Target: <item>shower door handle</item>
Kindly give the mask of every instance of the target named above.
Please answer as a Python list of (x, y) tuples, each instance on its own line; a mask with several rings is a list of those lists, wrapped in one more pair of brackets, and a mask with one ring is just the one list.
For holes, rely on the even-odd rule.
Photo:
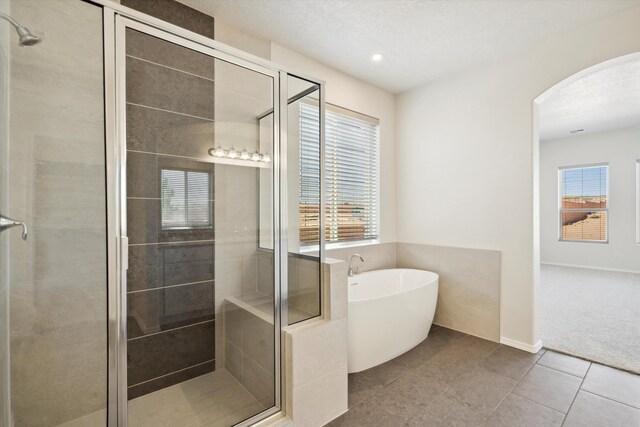
[(17, 221), (7, 217), (0, 215), (0, 232), (13, 227), (20, 226), (22, 227), (22, 239), (26, 241), (28, 236), (28, 230), (27, 225), (23, 222)]

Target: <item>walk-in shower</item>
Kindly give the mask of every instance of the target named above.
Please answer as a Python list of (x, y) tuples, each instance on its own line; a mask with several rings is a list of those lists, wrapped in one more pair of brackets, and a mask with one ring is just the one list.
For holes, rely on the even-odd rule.
[[(9, 26), (0, 27), (0, 213), (8, 217), (2, 226), (27, 224), (29, 233), (25, 241), (18, 232), (0, 232), (0, 426), (216, 426), (249, 425), (285, 409), (283, 328), (321, 315), (321, 258), (323, 253), (322, 154), (323, 83), (312, 78), (292, 74), (270, 62), (213, 41), (214, 19), (177, 2), (165, 1), (165, 17), (186, 18), (194, 26), (186, 30), (180, 22), (170, 24), (143, 13), (148, 2), (137, 0), (11, 0), (0, 3), (0, 16), (17, 28), (21, 45), (30, 46), (41, 40), (17, 22), (25, 22), (46, 36), (47, 49), (19, 49)], [(300, 122), (300, 102), (315, 110), (315, 118)], [(318, 171), (301, 183), (300, 167)]]

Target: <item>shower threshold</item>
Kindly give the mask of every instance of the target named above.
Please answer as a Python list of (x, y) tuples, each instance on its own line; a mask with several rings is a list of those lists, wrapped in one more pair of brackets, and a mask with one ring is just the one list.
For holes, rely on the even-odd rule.
[[(173, 427), (177, 426), (194, 427), (229, 427), (267, 409), (250, 393), (225, 369), (221, 369), (128, 401), (128, 427)], [(58, 427), (73, 427), (104, 426), (105, 411), (102, 410), (59, 425)]]

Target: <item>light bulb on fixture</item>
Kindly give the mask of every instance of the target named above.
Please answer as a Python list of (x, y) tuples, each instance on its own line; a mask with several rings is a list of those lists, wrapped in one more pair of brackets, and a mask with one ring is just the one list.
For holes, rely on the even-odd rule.
[(376, 53), (372, 55), (371, 60), (375, 62), (380, 62), (385, 57), (380, 53)]
[(224, 157), (225, 155), (224, 149), (220, 146), (217, 146), (214, 151), (213, 154), (215, 157)]
[(265, 163), (269, 163), (271, 160), (269, 154), (263, 154), (262, 157), (262, 161)]
[(238, 155), (236, 150), (235, 150), (233, 146), (232, 146), (228, 152), (227, 157), (231, 159), (235, 159)]
[(255, 151), (251, 156), (251, 160), (256, 162), (261, 160), (261, 157), (258, 151)]
[(240, 158), (243, 160), (247, 160), (251, 157), (246, 149), (247, 148), (243, 148), (242, 153), (241, 151)]

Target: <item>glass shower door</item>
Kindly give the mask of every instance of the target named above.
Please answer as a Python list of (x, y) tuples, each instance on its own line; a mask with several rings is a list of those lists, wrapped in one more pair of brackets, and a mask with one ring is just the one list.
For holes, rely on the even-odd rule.
[[(188, 425), (231, 426), (276, 407), (279, 396), (279, 318), (276, 306), (278, 290), (274, 257), (266, 258), (257, 237), (267, 235), (275, 242), (274, 156), (274, 121), (259, 122), (258, 117), (275, 105), (277, 89), (274, 72), (234, 60), (208, 48), (124, 18), (118, 18), (117, 37), (120, 85), (123, 89), (119, 106), (125, 130), (122, 157), (126, 165), (122, 191), (127, 208), (122, 210), (122, 235), (128, 237), (128, 269), (124, 286), (126, 293), (127, 410), (129, 426), (163, 426)], [(261, 209), (261, 200), (272, 209)]]
[(37, 427), (93, 425), (106, 425), (107, 385), (107, 308), (104, 83), (102, 8), (86, 2), (63, 0), (5, 0), (0, 2), (0, 11), (26, 27), (43, 40), (38, 44), (22, 46), (14, 28), (4, 19), (0, 24), (0, 214), (27, 224), (29, 232), (25, 241), (19, 226), (0, 232), (0, 425)]

